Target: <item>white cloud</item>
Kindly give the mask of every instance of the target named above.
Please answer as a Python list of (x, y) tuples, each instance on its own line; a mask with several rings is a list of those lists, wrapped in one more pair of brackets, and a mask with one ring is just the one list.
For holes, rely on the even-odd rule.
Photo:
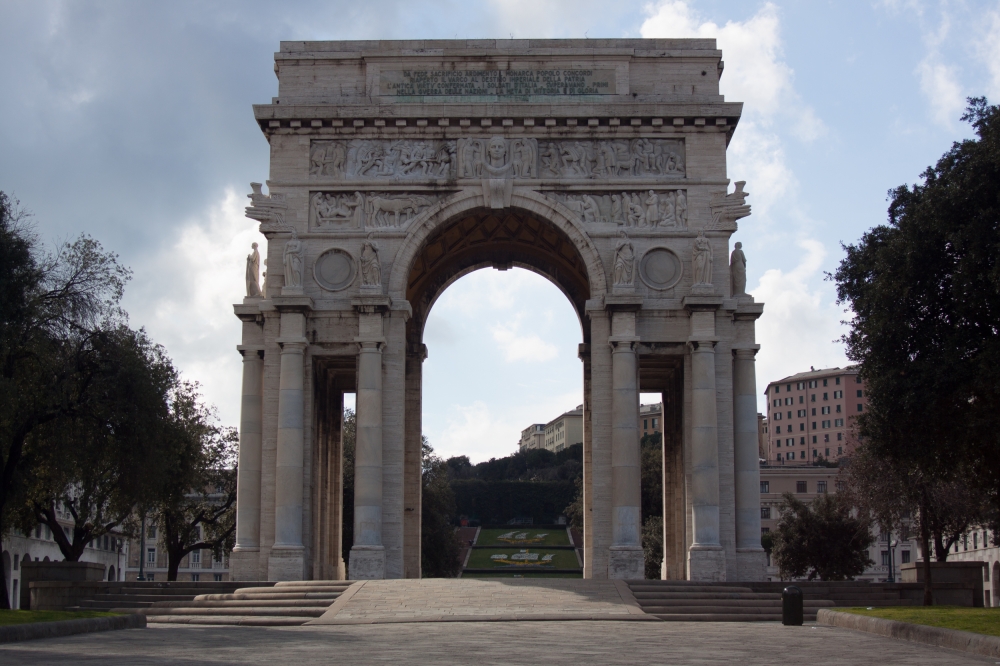
[(756, 365), (759, 395), (769, 382), (802, 371), (811, 366), (820, 367), (845, 366), (847, 362), (842, 345), (834, 342), (846, 331), (839, 322), (847, 316), (834, 303), (828, 289), (811, 287), (811, 283), (821, 276), (827, 250), (816, 240), (804, 239), (797, 242), (802, 251), (802, 258), (795, 268), (787, 272), (772, 268), (764, 273), (752, 294), (755, 300), (766, 303), (764, 316), (758, 321), (756, 329), (758, 337), (762, 342)]
[(259, 242), (261, 254), (265, 255), (266, 240), (256, 231), (256, 223), (244, 217), (244, 199), (230, 187), (210, 209), (181, 225), (174, 243), (140, 266), (136, 266), (136, 289), (129, 292), (127, 305), (134, 324), (145, 326), (155, 340), (164, 345), (186, 378), (200, 382), (207, 401), (216, 405), (225, 425), (238, 425), (241, 382), (241, 360), (234, 347), (241, 341), (241, 324), (233, 313), (232, 304), (241, 301), (245, 291), (245, 259), (253, 242)]
[(485, 401), (476, 401), (467, 406), (452, 405), (453, 416), (447, 419), (447, 424), (443, 431), (431, 436), (431, 443), (437, 454), (444, 458), (460, 455), (468, 455), (476, 462), (494, 457), (508, 455), (516, 448), (522, 426), (516, 421), (495, 418)]
[(993, 103), (1000, 97), (1000, 9), (993, 9), (981, 17), (981, 36), (976, 45), (976, 51), (990, 75), (990, 79), (987, 92)]
[(507, 363), (520, 361), (537, 362), (542, 362), (554, 359), (558, 354), (558, 348), (554, 345), (543, 340), (537, 334), (521, 332), (522, 323), (526, 313), (522, 312), (517, 317), (506, 323), (494, 325), (491, 330), (494, 339), (499, 345)]
[(939, 124), (945, 127), (953, 127), (965, 106), (965, 97), (958, 79), (958, 69), (939, 62), (937, 54), (931, 53), (916, 67), (916, 72), (919, 77), (921, 91), (927, 99), (933, 119)]

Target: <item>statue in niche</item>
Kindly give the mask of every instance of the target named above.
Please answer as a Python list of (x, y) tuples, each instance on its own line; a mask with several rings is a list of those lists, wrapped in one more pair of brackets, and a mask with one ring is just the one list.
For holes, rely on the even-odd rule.
[(301, 253), (302, 251), (302, 243), (297, 237), (293, 236), (292, 240), (288, 241), (285, 246), (283, 256), (285, 280), (284, 288), (301, 288), (302, 284), (302, 277), (303, 261)]
[(373, 239), (373, 234), (369, 234), (366, 241), (362, 245), (360, 260), (362, 283), (362, 287), (377, 287), (381, 285), (381, 272), (377, 245)]
[(252, 245), (252, 252), (247, 256), (246, 269), (246, 298), (262, 298), (259, 282), (260, 255), (258, 249), (258, 243), (254, 242)]
[(701, 230), (694, 242), (693, 259), (694, 284), (699, 285), (712, 285), (712, 268), (713, 260), (710, 242), (704, 235), (704, 230)]
[(621, 237), (616, 246), (614, 265), (614, 285), (619, 286), (629, 286), (633, 285), (633, 280), (634, 248), (628, 238), (626, 232), (620, 232)]
[(262, 273), (261, 296), (262, 299), (267, 299), (267, 271), (266, 269), (268, 261), (266, 258), (262, 261), (265, 269)]
[(735, 248), (731, 254), (730, 267), (732, 295), (735, 296), (746, 295), (746, 258), (742, 248), (742, 242), (736, 242)]

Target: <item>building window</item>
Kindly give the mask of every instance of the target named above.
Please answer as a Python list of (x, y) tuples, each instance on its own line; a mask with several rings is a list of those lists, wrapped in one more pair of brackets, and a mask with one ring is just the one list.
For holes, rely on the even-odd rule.
[(807, 493), (807, 481), (796, 481), (796, 493)]
[(215, 582), (222, 582), (222, 574), (215, 574), (214, 573), (213, 578)]
[(838, 413), (841, 413), (842, 409), (840, 404), (837, 404), (836, 406), (836, 410), (834, 410)]
[(769, 493), (769, 481), (760, 481), (760, 493)]
[(147, 551), (147, 563), (155, 565), (156, 561), (156, 548), (148, 548)]
[(805, 431), (805, 423), (800, 423), (800, 431)]
[(825, 401), (829, 399), (828, 396), (829, 394), (825, 392), (823, 394), (823, 400)]
[(822, 428), (824, 428), (825, 429), (830, 427), (830, 422), (829, 420), (826, 420), (822, 421)]
[(963, 549), (967, 551), (968, 549), (968, 534), (964, 534), (962, 539), (963, 547)]
[(844, 419), (840, 418), (841, 419), (835, 419), (834, 422), (835, 427), (843, 427), (844, 425)]
[(798, 418), (799, 417), (804, 417), (808, 414), (806, 414), (806, 410), (798, 410), (796, 414)]
[(816, 492), (820, 494), (827, 494), (827, 481), (817, 481)]
[(830, 413), (830, 408), (829, 406), (825, 406), (821, 408), (821, 412), (824, 416), (825, 415)]
[(859, 375), (857, 376), (855, 376), (855, 381), (858, 385), (859, 384), (861, 383), (861, 379)]
[(973, 533), (973, 549), (977, 549), (978, 547), (978, 533)]
[(838, 456), (841, 455), (842, 455), (842, 447), (837, 447), (837, 452)]
[(837, 441), (842, 441), (843, 435), (843, 433), (837, 433)]
[(829, 442), (829, 434), (824, 434), (824, 443)]
[(858, 404), (857, 406), (857, 410), (858, 412), (862, 412), (863, 410), (863, 406), (862, 404)]
[(816, 400), (816, 394), (812, 394), (811, 397), (810, 401), (813, 402), (817, 401)]
[(901, 562), (904, 564), (910, 563), (910, 551), (908, 550), (904, 550), (902, 551), (901, 552)]
[(799, 445), (805, 445), (805, 437), (800, 437)]
[(787, 418), (791, 419), (792, 417), (792, 413), (793, 412), (789, 411), (787, 413)]
[(152, 525), (148, 527), (147, 536), (147, 538), (151, 539), (155, 539), (156, 537), (156, 525)]
[(817, 437), (818, 436), (814, 435), (812, 437), (812, 443), (817, 443)]
[(775, 389), (775, 394), (780, 393), (780, 386), (777, 385), (773, 388)]
[(818, 451), (815, 449), (813, 449), (812, 452), (812, 456), (813, 458), (817, 458), (818, 456)]
[(835, 483), (835, 487), (837, 492), (843, 492), (845, 488), (844, 482), (840, 481), (836, 481)]
[(814, 408), (812, 408), (811, 412), (811, 416), (816, 416), (816, 409)]
[(201, 549), (197, 549), (191, 552), (190, 561), (192, 565), (201, 563)]
[(863, 396), (863, 391), (861, 390), (857, 390), (857, 396), (858, 398), (862, 398)]
[(770, 529), (767, 527), (762, 527), (761, 530), (761, 535), (766, 534), (770, 532)]
[(843, 398), (843, 392), (841, 391), (834, 391), (833, 394), (834, 399), (838, 399)]
[(882, 565), (884, 566), (888, 566), (889, 564), (889, 551), (881, 551), (882, 561)]
[(823, 385), (824, 387), (828, 386), (828, 379), (823, 379)]
[[(782, 460), (782, 454), (780, 453), (778, 453), (776, 457), (777, 462)], [(779, 445), (780, 447), (780, 444)]]
[(791, 385), (790, 383), (786, 385), (786, 391), (790, 392), (792, 390)]
[(825, 457), (829, 457), (830, 455), (830, 450), (829, 448), (825, 448)]
[(795, 442), (794, 438), (789, 438), (787, 439), (786, 440), (786, 445), (790, 447), (794, 446)]
[(658, 428), (658, 420), (657, 418), (653, 418), (652, 421), (652, 426), (654, 430)]
[(761, 519), (771, 519), (771, 507), (766, 506), (762, 506), (760, 510), (760, 515)]
[(838, 377), (836, 378), (835, 379), (835, 384), (839, 385), (840, 383), (840, 378)]
[(200, 578), (200, 574), (195, 573), (197, 574), (192, 574), (191, 577), (192, 582), (199, 582)]
[(146, 580), (151, 582), (155, 580), (155, 574), (151, 573), (146, 573), (145, 576)]
[(799, 458), (801, 459), (805, 459), (806, 457), (806, 453), (804, 450), (799, 452), (800, 453)]
[(776, 434), (780, 434), (781, 432), (781, 425), (776, 425), (775, 427), (776, 431), (775, 429)]

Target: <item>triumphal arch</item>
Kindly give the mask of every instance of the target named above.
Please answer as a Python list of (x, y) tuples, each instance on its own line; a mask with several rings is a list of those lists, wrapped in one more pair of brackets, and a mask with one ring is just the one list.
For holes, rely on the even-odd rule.
[[(579, 353), (584, 384), (584, 577), (642, 579), (638, 408), (640, 391), (663, 394), (664, 579), (759, 580), (765, 572), (760, 530), (754, 327), (763, 307), (745, 293), (745, 257), (728, 246), (738, 219), (750, 214), (742, 181), (729, 192), (725, 154), (743, 107), (720, 96), (721, 54), (712, 39), (283, 42), (274, 60), (279, 96), (253, 110), (271, 154), (267, 193), (255, 183), (247, 211), (268, 241), (263, 261), (255, 246), (247, 261), (247, 297), (234, 308), (244, 327), (237, 542), (231, 561), (232, 576), (244, 580), (407, 578), (420, 577), (421, 397), (424, 325), (435, 300), (452, 282), (477, 269), (522, 267), (551, 279), (573, 304), (583, 329)], [(348, 567), (342, 559), (342, 435), (343, 395), (358, 395), (353, 540)]]

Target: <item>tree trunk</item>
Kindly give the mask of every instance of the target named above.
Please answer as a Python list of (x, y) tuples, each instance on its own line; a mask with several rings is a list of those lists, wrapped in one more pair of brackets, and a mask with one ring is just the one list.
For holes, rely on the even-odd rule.
[(923, 552), (924, 588), (924, 593), (923, 606), (933, 606), (933, 596), (931, 575), (930, 554), (930, 531), (927, 522), (928, 513), (925, 507), (921, 507), (921, 514), (920, 527), (921, 545)]
[(182, 548), (176, 548), (168, 547), (168, 564), (167, 581), (176, 581), (178, 573), (179, 566), (183, 558), (188, 553)]
[(949, 549), (944, 542), (944, 538), (942, 534), (935, 534), (934, 538), (935, 558), (937, 562), (946, 562), (949, 553)]

